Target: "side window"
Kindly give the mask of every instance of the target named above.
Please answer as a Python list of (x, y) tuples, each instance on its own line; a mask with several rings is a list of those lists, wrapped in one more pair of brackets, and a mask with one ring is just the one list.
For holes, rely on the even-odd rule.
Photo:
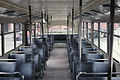
[(23, 36), (23, 30), (22, 32), (23, 27), (22, 23), (16, 23), (15, 27), (16, 29), (16, 47), (20, 46), (21, 44), (22, 46)]
[(94, 33), (93, 31), (94, 43), (97, 47), (98, 45), (98, 23), (94, 23)]
[(100, 47), (103, 51), (107, 52), (107, 23), (100, 23)]

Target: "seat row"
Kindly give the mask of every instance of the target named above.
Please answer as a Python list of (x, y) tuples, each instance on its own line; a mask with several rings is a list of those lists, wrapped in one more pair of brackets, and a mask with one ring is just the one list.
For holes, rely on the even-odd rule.
[[(7, 59), (0, 59), (0, 80), (38, 80), (43, 78), (45, 69), (46, 69), (46, 63), (49, 57), (48, 49), (53, 49), (51, 48), (54, 42), (51, 41), (53, 40), (49, 40), (51, 37), (48, 39), (49, 38), (45, 36), (44, 39), (40, 38), (35, 39), (34, 44), (33, 46), (22, 46), (20, 47), (16, 50), (11, 52), (8, 57)], [(48, 42), (49, 41), (51, 42)]]
[[(79, 43), (78, 45), (79, 40), (78, 37), (74, 36), (74, 44), (70, 44), (69, 40), (70, 41), (69, 37), (68, 36), (67, 45), (68, 57), (70, 66), (71, 76), (72, 80), (107, 80), (109, 67), (109, 60), (104, 58), (104, 54), (103, 54), (99, 52), (94, 48), (90, 45), (92, 44), (90, 44), (83, 39), (82, 42), (81, 55), (80, 57), (79, 50)], [(115, 74), (113, 76), (113, 80), (120, 80), (120, 78), (118, 77), (116, 77), (116, 69), (114, 64), (113, 67), (113, 71)]]

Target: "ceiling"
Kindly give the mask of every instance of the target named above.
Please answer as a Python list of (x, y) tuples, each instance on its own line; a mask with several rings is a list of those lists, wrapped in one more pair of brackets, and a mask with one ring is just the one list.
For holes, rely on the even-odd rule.
[[(78, 10), (79, 4), (78, 5), (79, 0), (1, 0), (4, 1), (7, 3), (11, 3), (12, 5), (16, 5), (23, 8), (28, 9), (28, 6), (31, 5), (32, 6), (32, 10), (39, 14), (40, 14), (42, 8), (42, 11), (48, 13), (50, 17), (51, 15), (52, 17), (52, 19), (55, 20), (66, 20), (66, 17), (69, 12), (70, 14), (74, 5), (74, 9), (77, 10)], [(93, 0), (83, 0), (83, 5), (85, 5), (91, 1)]]
[[(19, 18), (28, 18), (29, 14), (29, 11), (28, 6), (30, 5), (32, 8), (32, 17), (37, 17), (37, 19), (41, 17), (41, 9), (45, 14), (46, 12), (49, 16), (50, 18), (52, 15), (52, 20), (66, 20), (68, 14), (71, 13), (73, 8), (75, 9), (75, 18), (79, 17), (79, 0), (0, 0), (0, 18), (2, 15), (2, 17)], [(109, 1), (111, 0), (83, 0), (83, 6), (82, 11), (83, 9), (82, 15), (84, 19), (87, 19), (95, 21), (103, 20), (103, 21), (107, 20), (106, 21), (108, 20), (103, 18), (106, 18), (104, 17), (108, 18), (110, 14), (109, 13), (109, 7), (110, 9), (109, 3), (110, 5)], [(120, 4), (119, 6), (120, 0), (116, 0), (116, 5), (118, 6), (116, 10), (116, 14), (117, 18), (120, 13)], [(119, 19), (120, 21), (120, 18)]]

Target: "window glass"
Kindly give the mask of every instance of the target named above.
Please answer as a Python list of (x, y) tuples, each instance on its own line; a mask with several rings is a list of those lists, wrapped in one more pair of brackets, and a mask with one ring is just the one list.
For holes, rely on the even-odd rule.
[(115, 23), (114, 26), (114, 33), (115, 35), (119, 35), (120, 37), (120, 23)]
[(34, 30), (32, 30), (32, 38), (34, 38)]
[(35, 29), (35, 27), (33, 23), (32, 25), (32, 29)]
[(120, 36), (120, 23), (115, 23), (114, 26), (114, 35), (118, 35), (116, 36), (114, 36), (113, 49), (113, 57), (120, 62), (120, 52), (119, 54), (120, 50), (120, 38), (118, 36)]
[(105, 32), (107, 32), (107, 23), (100, 23), (100, 31)]
[(86, 35), (87, 31), (86, 33), (87, 30), (86, 29), (86, 23), (84, 23), (84, 37), (87, 38)]
[(98, 23), (94, 23), (94, 30), (98, 30)]
[(16, 32), (16, 47), (20, 46), (21, 44), (22, 46), (22, 39), (23, 39), (22, 35), (22, 31), (18, 32)]
[(88, 23), (88, 28), (91, 29), (91, 23)]
[(22, 30), (22, 23), (16, 23), (16, 31), (18, 31)]
[(1, 34), (0, 36), (0, 56), (2, 56), (2, 47), (1, 44), (2, 46), (1, 41)]
[[(59, 25), (55, 26), (49, 28), (49, 33), (58, 34), (67, 34), (67, 26), (62, 25)], [(72, 33), (72, 28), (70, 27), (68, 27), (68, 32), (71, 33)]]
[(31, 32), (27, 31), (27, 39), (29, 45), (30, 43), (30, 33)]
[(14, 33), (9, 34), (5, 35), (5, 53), (13, 49), (14, 49)]
[(107, 23), (100, 23), (100, 31), (103, 31), (101, 32), (100, 33), (100, 47), (103, 51), (107, 52), (107, 33), (104, 32), (107, 32)]
[(91, 41), (91, 23), (88, 23), (88, 40)]
[(97, 32), (98, 28), (98, 23), (94, 23), (94, 31), (93, 31), (94, 43), (97, 47), (98, 45), (98, 30)]
[(10, 24), (4, 24), (4, 33), (13, 32), (14, 28), (13, 27), (13, 23), (8, 23)]
[(119, 54), (120, 50), (120, 38), (114, 36), (113, 49), (113, 58), (114, 58), (120, 62), (120, 52)]
[(40, 23), (36, 23), (36, 37), (40, 37), (41, 33), (40, 27)]

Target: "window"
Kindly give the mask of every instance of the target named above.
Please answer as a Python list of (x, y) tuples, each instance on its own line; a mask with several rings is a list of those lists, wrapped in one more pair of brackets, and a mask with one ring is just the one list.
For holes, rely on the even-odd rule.
[(13, 27), (13, 23), (8, 23), (10, 24), (4, 24), (4, 33), (6, 33), (13, 32), (14, 28)]
[(34, 30), (32, 30), (32, 38), (34, 38), (34, 34), (35, 36), (34, 31)]
[(107, 52), (107, 32), (106, 34), (107, 30), (107, 23), (100, 23), (100, 47), (103, 51)]
[(84, 33), (83, 34), (85, 38), (87, 38), (86, 35), (86, 23), (84, 23)]
[(23, 36), (22, 31), (18, 32), (16, 32), (16, 47), (20, 46), (21, 44), (22, 46), (22, 41), (23, 37), (22, 34)]
[(16, 23), (16, 31), (21, 31), (22, 29), (22, 23)]
[(5, 32), (4, 37), (4, 43), (5, 47), (4, 50), (5, 48), (5, 53), (6, 53), (11, 50), (14, 49), (14, 24), (12, 23), (7, 23), (9, 24), (4, 24), (4, 34)]
[(88, 40), (91, 41), (91, 23), (88, 23)]
[(120, 52), (119, 54), (120, 50), (120, 23), (115, 23), (114, 26), (114, 36), (113, 49), (113, 57), (120, 62)]
[(35, 33), (34, 35), (35, 31), (35, 24), (32, 24), (32, 38), (34, 38), (34, 37)]
[(29, 45), (30, 43), (30, 33), (31, 32), (27, 31), (27, 39)]
[(94, 43), (97, 47), (98, 45), (98, 23), (94, 23), (94, 33), (93, 31)]
[[(49, 28), (49, 33), (58, 34), (67, 34), (67, 26), (62, 25), (59, 25), (55, 26)], [(72, 28), (70, 27), (68, 27), (68, 32), (71, 33), (72, 33)]]
[(14, 33), (10, 33), (12, 34), (8, 34), (4, 36), (5, 40), (5, 53), (13, 49), (14, 49)]
[[(3, 53), (6, 53), (12, 50), (16, 47), (17, 47), (22, 44), (22, 38), (23, 40), (22, 36), (23, 38), (22, 33), (23, 35), (22, 30), (22, 23), (17, 23), (15, 24), (15, 28), (16, 30), (14, 34), (14, 23), (9, 23), (7, 24), (3, 24), (4, 32), (4, 50), (5, 52)], [(2, 52), (1, 47), (1, 34), (0, 37), (0, 57), (2, 53), (1, 50)], [(0, 26), (0, 34), (1, 32), (1, 24)], [(14, 35), (16, 32), (16, 36)], [(14, 46), (15, 44), (16, 43), (16, 46)], [(15, 41), (16, 39), (16, 42), (13, 42)]]
[(40, 23), (36, 23), (36, 37), (40, 37), (41, 34)]
[(21, 35), (23, 35), (22, 31), (23, 33), (22, 28), (23, 27), (22, 23), (16, 23), (15, 27), (16, 29), (16, 47), (20, 46), (21, 44), (22, 46), (22, 42), (23, 36)]

